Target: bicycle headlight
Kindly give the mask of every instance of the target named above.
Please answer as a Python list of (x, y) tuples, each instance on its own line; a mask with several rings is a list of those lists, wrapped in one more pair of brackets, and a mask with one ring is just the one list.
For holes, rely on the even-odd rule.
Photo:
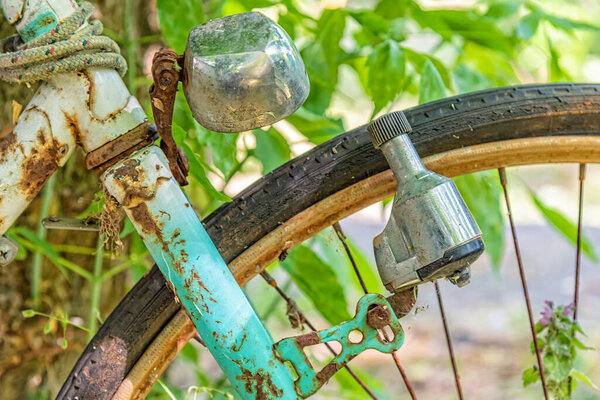
[(203, 127), (220, 132), (239, 132), (270, 125), (288, 116), (300, 107), (308, 96), (309, 82), (303, 62), (294, 44), (283, 28), (259, 12), (250, 12), (215, 19), (192, 29), (187, 42), (183, 82), (184, 92), (194, 117)]

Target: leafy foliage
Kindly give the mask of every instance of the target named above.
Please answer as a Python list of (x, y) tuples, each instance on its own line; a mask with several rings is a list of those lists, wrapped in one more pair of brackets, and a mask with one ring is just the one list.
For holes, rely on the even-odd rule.
[[(535, 206), (542, 214), (549, 223), (555, 229), (571, 243), (575, 245), (577, 244), (577, 225), (571, 221), (558, 210), (547, 206), (531, 190), (529, 192)], [(588, 258), (595, 262), (598, 262), (598, 257), (590, 241), (586, 236), (584, 232), (582, 232), (581, 239), (581, 250)]]
[(477, 173), (455, 177), (454, 181), (467, 205), (478, 224), (482, 232), (482, 237), (491, 260), (494, 267), (498, 268), (502, 259), (504, 244), (503, 217), (500, 206), (501, 204), (501, 190), (497, 175), (494, 171), (483, 171)]
[[(578, 350), (593, 350), (593, 348), (587, 347), (576, 337), (576, 333), (584, 335), (579, 325), (573, 319), (574, 305), (556, 306), (550, 301), (546, 301), (542, 316), (535, 326), (538, 342), (543, 358), (543, 363), (547, 387), (553, 399), (558, 400), (567, 400), (571, 398), (571, 393), (575, 390), (577, 381), (582, 382), (597, 390), (598, 389), (588, 377), (578, 371), (574, 370), (574, 361)], [(534, 366), (525, 370), (523, 374), (523, 385), (527, 386), (541, 379), (538, 367)], [(536, 353), (532, 341), (532, 352)]]
[(309, 247), (305, 245), (301, 245), (290, 251), (285, 261), (281, 263), (282, 267), (287, 271), (298, 286), (313, 303), (315, 307), (327, 321), (334, 325), (351, 319), (351, 315), (348, 311), (349, 308), (346, 299), (344, 287), (340, 284), (333, 266), (325, 262)]

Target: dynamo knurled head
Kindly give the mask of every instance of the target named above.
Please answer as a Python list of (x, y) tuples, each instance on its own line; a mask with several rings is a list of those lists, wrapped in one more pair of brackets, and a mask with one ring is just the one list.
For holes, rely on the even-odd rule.
[(405, 115), (402, 111), (397, 111), (382, 116), (371, 123), (366, 128), (370, 136), (372, 142), (375, 148), (380, 148), (382, 144), (394, 138), (403, 134), (412, 132), (412, 129)]

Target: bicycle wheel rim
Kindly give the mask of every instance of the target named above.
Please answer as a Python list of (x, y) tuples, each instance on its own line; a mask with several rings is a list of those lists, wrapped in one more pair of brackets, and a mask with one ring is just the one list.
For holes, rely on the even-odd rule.
[[(600, 117), (597, 112), (599, 99), (597, 85), (560, 84), (498, 89), (449, 98), (406, 111), (414, 128), (413, 141), (429, 168), (448, 175), (471, 172), (492, 167), (548, 162), (596, 162), (600, 160)], [(303, 239), (301, 235), (290, 236), (290, 227), (294, 226), (309, 236), (356, 210), (392, 194), (395, 184), (383, 157), (370, 146), (368, 136), (362, 127), (335, 138), (273, 172), (242, 193), (231, 203), (220, 208), (206, 220), (208, 230), (239, 282), (244, 283), (272, 261), (284, 250), (289, 250)], [(159, 284), (162, 278), (152, 271), (138, 287), (142, 287), (154, 279), (152, 287), (161, 286), (153, 292), (158, 296), (167, 297), (167, 305), (159, 304), (169, 314), (144, 346), (125, 343), (125, 349), (134, 361), (110, 374), (101, 374), (105, 368), (100, 364), (107, 356), (96, 357), (95, 363), (90, 363), (96, 348), (111, 335), (101, 331), (80, 359), (58, 398), (65, 398), (77, 386), (79, 393), (87, 393), (82, 388), (90, 376), (103, 377), (84, 387), (100, 387), (107, 398), (113, 395), (127, 374), (126, 385), (141, 394), (150, 387), (149, 383), (170, 361), (180, 346), (193, 332), (182, 328), (189, 322), (179, 316), (179, 331), (169, 322), (179, 311), (169, 302), (174, 302), (172, 293)], [(251, 232), (243, 238), (246, 242), (227, 241), (236, 231), (226, 232), (224, 221), (234, 224), (236, 215), (252, 219), (252, 215), (246, 206), (252, 195), (264, 191), (268, 195), (267, 186), (287, 174), (302, 191), (308, 180), (315, 177), (314, 171), (329, 175), (331, 181), (324, 182), (325, 191), (313, 192), (306, 190), (295, 204), (301, 211), (292, 210), (292, 217), (265, 228), (267, 232)], [(163, 340), (157, 333), (162, 332), (186, 332), (177, 340)], [(149, 344), (151, 339), (171, 344), (158, 351)], [(108, 355), (114, 346), (107, 345), (103, 351)], [(120, 305), (115, 312), (127, 310), (127, 305)], [(339, 200), (344, 199), (363, 199), (349, 203)], [(307, 162), (319, 166), (306, 170)], [(309, 221), (305, 227), (299, 220)], [(226, 242), (230, 247), (222, 248)]]

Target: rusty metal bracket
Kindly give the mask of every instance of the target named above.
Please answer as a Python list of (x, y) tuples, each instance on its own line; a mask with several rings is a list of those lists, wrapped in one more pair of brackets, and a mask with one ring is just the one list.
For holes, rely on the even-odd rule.
[[(274, 348), (283, 362), (289, 362), (299, 377), (293, 384), (298, 395), (305, 398), (315, 393), (339, 370), (355, 357), (367, 349), (375, 349), (384, 353), (391, 353), (397, 350), (402, 346), (404, 339), (404, 332), (388, 301), (381, 294), (367, 294), (358, 301), (355, 317), (351, 320), (331, 328), (294, 337), (286, 338), (275, 344)], [(342, 350), (327, 365), (317, 372), (314, 368), (303, 348), (337, 340), (342, 346)]]
[(175, 142), (172, 135), (172, 124), (173, 112), (178, 83), (182, 78), (181, 70), (176, 68), (183, 63), (183, 57), (176, 54), (173, 50), (162, 48), (154, 55), (152, 67), (152, 75), (154, 81), (150, 89), (150, 95), (153, 113), (158, 133), (162, 140), (160, 146), (169, 161), (169, 165), (174, 177), (181, 186), (187, 185), (187, 176), (189, 169), (189, 162), (185, 153)]
[(93, 169), (100, 173), (104, 172), (108, 168), (135, 151), (148, 146), (155, 142), (158, 138), (157, 130), (155, 124), (148, 121), (141, 124), (115, 139), (92, 151), (87, 154), (85, 161), (87, 169)]

